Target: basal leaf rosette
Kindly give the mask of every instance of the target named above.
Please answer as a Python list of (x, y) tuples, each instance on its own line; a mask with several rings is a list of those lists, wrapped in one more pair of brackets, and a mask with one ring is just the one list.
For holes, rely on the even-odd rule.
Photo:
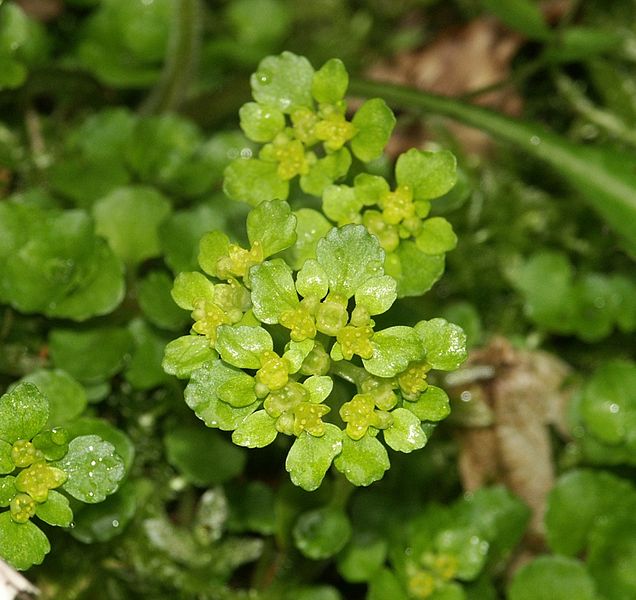
[[(441, 319), (418, 323), (415, 327), (399, 326), (377, 331), (372, 317), (388, 310), (396, 300), (396, 281), (384, 272), (384, 251), (377, 239), (360, 224), (331, 229), (317, 244), (315, 256), (295, 272), (281, 257), (253, 264), (242, 284), (248, 294), (252, 322), (219, 323), (211, 347), (216, 356), (193, 371), (184, 395), (187, 403), (207, 425), (231, 432), (234, 443), (255, 449), (269, 445), (281, 434), (295, 438), (285, 463), (293, 482), (307, 490), (317, 489), (332, 463), (355, 485), (367, 485), (381, 478), (390, 465), (386, 446), (405, 453), (424, 447), (427, 438), (421, 423), (438, 421), (448, 415), (448, 399), (441, 389), (427, 385), (426, 376), (430, 369), (454, 369), (465, 359), (465, 337), (459, 328)], [(351, 398), (343, 403), (331, 394), (336, 376), (356, 386)], [(203, 291), (214, 285), (208, 279)]]
[(398, 297), (420, 295), (427, 291), (444, 272), (444, 254), (455, 247), (457, 239), (450, 223), (441, 216), (429, 217), (432, 200), (446, 194), (455, 184), (457, 178), (455, 157), (448, 151), (428, 152), (412, 149), (398, 157), (395, 170), (396, 186), (392, 189), (387, 181), (380, 176), (363, 173), (356, 176), (353, 186), (332, 184), (325, 188), (322, 195), (324, 213), (340, 226), (350, 223), (362, 223), (377, 237), (386, 254), (385, 270), (398, 281)]
[(97, 435), (82, 435), (70, 440), (67, 432), (60, 428), (47, 428), (49, 413), (49, 402), (32, 383), (21, 383), (0, 398), (0, 556), (20, 571), (42, 562), (50, 547), (47, 537), (31, 520), (35, 517), (52, 526), (69, 527), (74, 519), (68, 497), (63, 492), (84, 503), (97, 503), (116, 491), (125, 473), (124, 461), (116, 452), (114, 446)]
[(240, 125), (249, 139), (263, 144), (258, 156), (236, 159), (225, 170), (224, 190), (229, 197), (255, 205), (266, 200), (288, 198), (290, 181), (298, 177), (301, 189), (307, 194), (320, 195), (326, 186), (346, 175), (352, 162), (352, 154), (361, 161), (368, 162), (380, 156), (393, 130), (395, 117), (382, 99), (367, 100), (349, 121), (346, 114), (347, 105), (344, 99), (348, 85), (348, 74), (341, 60), (331, 59), (316, 71), (306, 58), (284, 51), (281, 55), (265, 57), (251, 78), (253, 101), (246, 104), (240, 110)]

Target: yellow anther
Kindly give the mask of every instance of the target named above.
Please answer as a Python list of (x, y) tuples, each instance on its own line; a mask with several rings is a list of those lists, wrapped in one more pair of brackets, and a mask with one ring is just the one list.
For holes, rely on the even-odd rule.
[(398, 376), (398, 383), (403, 395), (404, 399), (415, 401), (419, 396), (429, 386), (426, 380), (427, 374), (431, 367), (426, 361), (412, 362), (403, 373)]
[(21, 468), (27, 467), (37, 461), (43, 459), (43, 455), (29, 440), (17, 440), (13, 445), (11, 451), (11, 459), (15, 466)]
[(323, 404), (319, 404), (308, 402), (302, 402), (293, 409), (294, 415), (294, 427), (293, 431), (294, 435), (299, 436), (304, 430), (310, 434), (317, 437), (322, 436), (325, 432), (325, 425), (321, 418), (330, 411), (329, 407)]
[(12, 500), (10, 504), (10, 510), (11, 518), (17, 523), (25, 523), (36, 513), (37, 504), (31, 496), (27, 494), (17, 494)]
[(314, 130), (315, 136), (320, 140), (324, 141), (324, 144), (327, 149), (333, 151), (339, 150), (347, 141), (354, 137), (357, 131), (353, 124), (345, 120), (343, 115), (336, 113), (330, 113), (327, 117), (316, 124)]
[(349, 325), (339, 330), (336, 337), (340, 344), (343, 357), (349, 361), (354, 355), (358, 355), (362, 358), (368, 359), (373, 356), (373, 347), (371, 343), (371, 339), (373, 335), (373, 328), (367, 325), (363, 326), (353, 326)]
[(192, 328), (195, 332), (205, 336), (208, 338), (212, 347), (216, 342), (217, 334), (217, 330), (220, 325), (233, 323), (228, 314), (212, 301), (202, 299), (195, 302), (195, 308), (192, 313), (192, 317), (195, 321)]
[(37, 502), (46, 502), (49, 490), (59, 487), (66, 481), (67, 477), (65, 472), (57, 468), (50, 466), (43, 462), (39, 462), (34, 464), (20, 472), (16, 478), (15, 482), (15, 486), (18, 491), (28, 494), (31, 498)]
[(319, 120), (317, 115), (310, 108), (303, 107), (294, 111), (291, 115), (291, 119), (293, 126), (293, 131), (296, 138), (306, 145), (309, 146), (313, 145), (316, 141), (314, 129)]
[(228, 250), (228, 255), (218, 260), (217, 267), (217, 272), (220, 279), (230, 279), (234, 277), (245, 277), (253, 265), (260, 264), (264, 259), (262, 244), (256, 240), (249, 251), (235, 244), (230, 244)]
[(382, 197), (380, 201), (380, 205), (383, 209), (382, 214), (384, 220), (389, 224), (398, 225), (404, 220), (415, 216), (415, 206), (413, 202), (412, 191), (408, 186), (398, 186), (395, 191), (389, 192)]
[(445, 580), (450, 580), (454, 578), (458, 569), (458, 561), (455, 556), (447, 554), (442, 554), (437, 556), (436, 556), (433, 562), (433, 569)]
[(298, 306), (297, 308), (284, 311), (281, 315), (279, 319), (280, 324), (291, 330), (290, 336), (293, 341), (299, 342), (309, 338), (314, 338), (316, 334), (316, 324), (314, 319), (305, 306)]
[(359, 440), (366, 434), (369, 427), (386, 428), (390, 423), (391, 419), (390, 414), (375, 410), (375, 401), (372, 394), (368, 393), (366, 394), (358, 394), (353, 397), (351, 401), (343, 404), (340, 409), (340, 415), (347, 424), (346, 429), (347, 435), (352, 439)]
[(282, 388), (288, 383), (289, 368), (289, 364), (287, 360), (278, 356), (274, 351), (266, 351), (261, 354), (261, 368), (256, 372), (256, 381), (265, 385), (271, 390), (277, 390)]
[(272, 150), (272, 156), (279, 162), (277, 172), (279, 177), (284, 180), (289, 180), (298, 175), (303, 175), (309, 173), (309, 163), (305, 155), (305, 148), (301, 141), (297, 140), (292, 140), (279, 144), (275, 143)]
[(436, 586), (436, 582), (434, 576), (430, 573), (426, 571), (418, 571), (409, 578), (408, 585), (409, 593), (415, 598), (423, 600), (430, 597), (434, 593)]
[(372, 234), (377, 237), (382, 247), (387, 253), (395, 251), (399, 245), (400, 239), (397, 226), (388, 224), (385, 220), (380, 212), (373, 210), (369, 210), (364, 213), (362, 222)]

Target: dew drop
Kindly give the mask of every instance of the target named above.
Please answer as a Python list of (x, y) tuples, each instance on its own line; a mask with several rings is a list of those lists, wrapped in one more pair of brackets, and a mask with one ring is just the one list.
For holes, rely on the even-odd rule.
[(471, 401), (472, 397), (472, 393), (470, 391), (466, 390), (461, 393), (460, 397), (463, 402), (467, 402)]
[(68, 526), (69, 529), (71, 529), (75, 528), (76, 525), (75, 522), (72, 521)]
[(112, 526), (115, 528), (119, 527), (120, 524), (118, 520), (116, 519), (115, 518), (112, 522)]
[(93, 459), (90, 463), (91, 466), (96, 466), (97, 462), (94, 460)]
[(609, 411), (614, 414), (618, 413), (620, 410), (620, 406), (616, 403), (611, 403), (609, 407)]
[(92, 445), (88, 447), (88, 450), (92, 452), (93, 450), (94, 452), (94, 445), (93, 447)]
[(540, 144), (541, 142), (541, 140), (539, 136), (533, 135), (532, 137), (531, 135), (530, 142), (531, 144), (536, 146)]
[(94, 493), (91, 491), (89, 491), (88, 494), (88, 496), (92, 498), (93, 496), (94, 498)]
[(262, 70), (257, 72), (256, 71), (255, 77), (259, 84), (264, 85), (268, 85), (270, 84), (272, 79), (272, 73), (266, 70)]

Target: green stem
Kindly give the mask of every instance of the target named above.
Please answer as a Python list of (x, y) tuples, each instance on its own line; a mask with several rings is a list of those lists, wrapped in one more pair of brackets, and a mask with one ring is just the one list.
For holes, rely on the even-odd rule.
[(201, 8), (198, 0), (175, 0), (173, 21), (163, 71), (160, 79), (140, 109), (141, 114), (159, 114), (165, 112), (177, 110), (187, 94), (188, 86), (195, 70), (200, 47), (201, 27)]
[(330, 372), (344, 380), (359, 386), (368, 376), (365, 370), (345, 360), (331, 362)]
[(569, 101), (576, 112), (617, 138), (633, 146), (636, 146), (636, 132), (627, 124), (614, 114), (599, 108), (593, 104), (570, 78), (562, 74), (556, 75), (556, 83), (558, 88)]
[(334, 478), (333, 483), (332, 496), (328, 504), (332, 508), (342, 510), (344, 510), (352, 493), (353, 493), (356, 488), (348, 481), (344, 475), (334, 471)]
[(580, 195), (585, 202), (600, 214), (615, 231), (622, 235), (630, 252), (636, 256), (636, 171), (634, 167), (635, 158), (624, 152), (617, 156), (616, 149), (578, 145), (534, 123), (511, 118), (484, 108), (464, 103), (455, 99), (436, 95), (405, 87), (368, 81), (351, 81), (350, 90), (352, 94), (362, 96), (378, 96), (395, 106), (432, 112), (456, 119), (464, 123), (483, 130), (502, 140), (513, 144), (527, 153), (552, 165)]

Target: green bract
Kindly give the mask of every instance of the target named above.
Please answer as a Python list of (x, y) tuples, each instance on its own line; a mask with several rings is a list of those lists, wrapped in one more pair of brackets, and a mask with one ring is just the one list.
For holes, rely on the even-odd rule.
[[(0, 507), (8, 509), (0, 512), (0, 556), (19, 569), (28, 569), (31, 565), (41, 563), (50, 546), (45, 535), (30, 519), (36, 517), (53, 526), (69, 527), (74, 516), (67, 497), (55, 490), (59, 488), (77, 499), (89, 503), (100, 502), (117, 489), (125, 473), (124, 464), (113, 445), (96, 435), (82, 435), (69, 440), (68, 431), (58, 428), (46, 429), (49, 416), (49, 403), (34, 384), (23, 382), (0, 398), (0, 475)], [(48, 393), (64, 392), (68, 383), (59, 372), (48, 377), (41, 375)]]
[[(235, 243), (222, 231), (210, 231), (201, 238), (198, 261), (202, 271), (178, 273), (172, 289), (173, 301), (193, 315), (192, 333), (167, 344), (163, 365), (168, 372), (190, 380), (185, 391), (186, 402), (208, 426), (231, 431), (234, 444), (251, 448), (267, 447), (281, 434), (294, 437), (285, 465), (293, 483), (309, 491), (318, 488), (332, 463), (353, 485), (364, 486), (382, 478), (390, 464), (386, 446), (405, 454), (421, 448), (428, 442), (423, 422), (435, 423), (449, 415), (449, 401), (442, 389), (427, 385), (429, 369), (453, 370), (466, 358), (463, 330), (441, 319), (422, 321), (415, 326), (376, 327), (374, 317), (389, 311), (399, 296), (422, 293), (442, 274), (445, 253), (457, 242), (449, 222), (440, 217), (427, 218), (431, 199), (445, 194), (455, 183), (455, 158), (449, 153), (411, 150), (397, 160), (395, 189), (381, 176), (359, 173), (352, 186), (332, 184), (335, 178), (347, 175), (352, 153), (365, 163), (380, 156), (393, 128), (394, 117), (382, 100), (368, 100), (348, 122), (344, 97), (349, 79), (341, 61), (330, 60), (316, 73), (306, 59), (287, 52), (263, 60), (251, 80), (254, 99), (240, 110), (241, 127), (253, 141), (265, 143), (257, 158), (237, 158), (225, 171), (224, 190), (231, 197), (254, 205), (247, 217), (247, 247)], [(286, 201), (290, 181), (298, 175), (303, 192), (323, 196), (323, 210), (339, 227), (333, 227), (317, 210), (302, 208), (293, 212)], [(333, 392), (336, 376), (352, 384), (348, 398)]]

